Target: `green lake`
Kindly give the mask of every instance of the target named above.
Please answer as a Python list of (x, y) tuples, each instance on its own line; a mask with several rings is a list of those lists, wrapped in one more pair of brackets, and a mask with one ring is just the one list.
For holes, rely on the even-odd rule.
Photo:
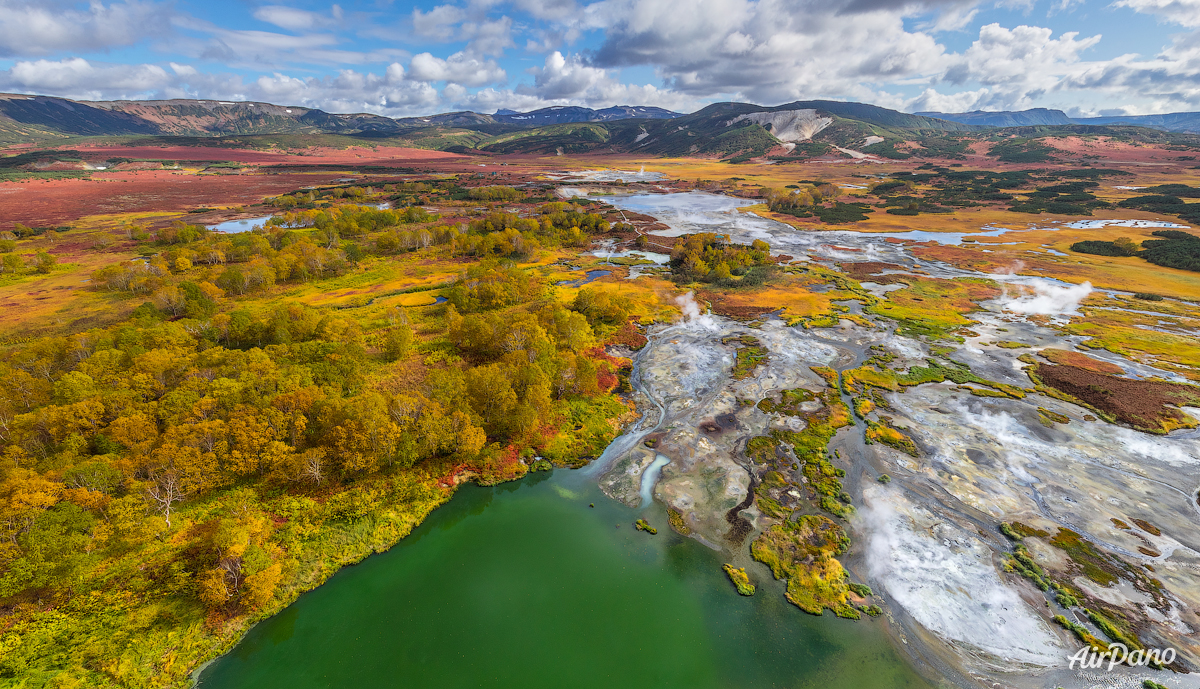
[[(738, 596), (721, 569), (722, 555), (670, 531), (661, 505), (635, 511), (606, 498), (585, 472), (560, 470), (492, 488), (467, 486), (393, 549), (342, 571), (279, 614), (256, 626), (235, 649), (203, 670), (202, 689), (271, 689), (413, 687), (613, 688), (802, 687), (873, 689), (923, 688), (928, 686), (893, 648), (876, 620), (850, 621), (806, 615), (787, 602), (766, 568), (755, 564), (746, 569), (760, 589), (752, 599)], [(640, 515), (660, 530), (657, 536), (636, 531), (631, 525)]]

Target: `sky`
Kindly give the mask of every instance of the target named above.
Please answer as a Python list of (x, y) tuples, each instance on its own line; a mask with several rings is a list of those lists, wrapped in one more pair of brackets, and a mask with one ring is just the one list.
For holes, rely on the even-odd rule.
[(465, 110), (492, 113), (501, 108), (523, 111), (554, 105), (651, 105), (689, 113), (713, 102), (740, 101), (772, 106), (806, 98), (859, 101), (910, 112), (1058, 108), (1075, 117), (1200, 110), (1200, 0), (928, 0), (906, 4), (901, 0), (477, 0), (437, 2), (287, 0), (287, 5), (238, 0), (0, 0), (0, 92), (48, 94), (86, 100), (189, 98), (262, 101), (341, 113), (367, 112), (396, 117)]

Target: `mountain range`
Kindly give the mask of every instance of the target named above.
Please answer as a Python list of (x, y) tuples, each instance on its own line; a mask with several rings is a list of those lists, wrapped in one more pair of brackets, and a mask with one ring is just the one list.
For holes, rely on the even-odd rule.
[[(32, 143), (52, 146), (80, 138), (124, 137), (222, 142), (234, 137), (251, 146), (257, 137), (263, 145), (305, 145), (319, 142), (320, 137), (342, 137), (472, 154), (572, 154), (592, 152), (687, 156), (696, 155), (743, 158), (769, 154), (784, 157), (846, 154), (837, 149), (852, 149), (886, 157), (910, 157), (903, 150), (912, 142), (929, 154), (957, 155), (962, 136), (995, 136), (987, 131), (1005, 131), (1020, 136), (1114, 132), (1149, 140), (1192, 135), (1160, 132), (1200, 132), (1200, 113), (1073, 119), (1058, 110), (1040, 108), (1016, 112), (906, 113), (863, 103), (820, 100), (800, 101), (772, 107), (733, 102), (712, 104), (688, 115), (647, 106), (616, 106), (597, 110), (573, 106), (555, 106), (523, 113), (503, 109), (491, 115), (465, 111), (417, 117), (393, 118), (368, 113), (336, 114), (310, 108), (265, 103), (178, 99), (161, 100), (81, 101), (41, 95), (0, 94), (0, 144)], [(344, 140), (326, 140), (330, 145), (346, 145)]]
[(1200, 112), (1187, 112), (1147, 115), (1070, 118), (1061, 110), (1036, 108), (1022, 111), (975, 111), (962, 113), (920, 112), (915, 114), (974, 125), (994, 127), (1006, 127), (1077, 124), (1084, 125), (1125, 125), (1146, 127), (1175, 132), (1200, 132)]

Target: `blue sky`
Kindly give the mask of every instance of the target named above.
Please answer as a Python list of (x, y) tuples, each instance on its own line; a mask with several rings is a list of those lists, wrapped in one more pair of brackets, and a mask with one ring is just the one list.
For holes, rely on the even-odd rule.
[(902, 110), (992, 110), (1055, 107), (1077, 116), (1200, 110), (1200, 0), (929, 0), (907, 4), (893, 0), (479, 0), (459, 2), (180, 0), (0, 0), (0, 90), (90, 99), (194, 98), (265, 101), (330, 110), (403, 116), (467, 109), (489, 113), (501, 108), (525, 110), (552, 105), (655, 105), (688, 112), (715, 101), (738, 100), (773, 105), (800, 99), (860, 100)]

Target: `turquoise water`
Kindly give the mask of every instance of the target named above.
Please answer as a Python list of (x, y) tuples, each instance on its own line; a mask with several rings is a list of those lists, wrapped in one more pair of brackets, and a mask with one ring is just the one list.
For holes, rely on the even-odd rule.
[[(751, 599), (737, 595), (721, 570), (722, 556), (669, 530), (660, 505), (634, 511), (604, 497), (584, 473), (560, 470), (492, 488), (467, 486), (395, 548), (344, 570), (276, 616), (256, 626), (236, 649), (204, 670), (200, 686), (206, 689), (429, 687), (512, 687), (517, 688), (610, 687), (797, 687), (914, 688), (927, 686), (894, 651), (875, 620), (848, 621), (807, 615), (784, 601), (781, 586), (757, 563), (747, 569), (760, 591)], [(660, 530), (657, 537), (634, 530), (630, 524), (642, 515)]]

